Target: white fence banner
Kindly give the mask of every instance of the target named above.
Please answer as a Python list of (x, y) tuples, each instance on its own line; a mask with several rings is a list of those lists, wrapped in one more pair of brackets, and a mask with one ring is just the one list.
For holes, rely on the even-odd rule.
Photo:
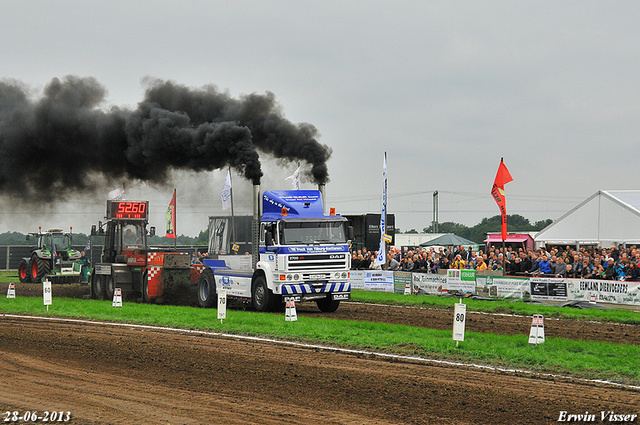
[(579, 279), (568, 279), (567, 284), (568, 296), (570, 300), (590, 301), (591, 296), (595, 296), (596, 302), (601, 302), (634, 305), (640, 305), (640, 282), (634, 282), (603, 280)]
[(356, 290), (365, 290), (365, 270), (350, 270), (350, 277), (349, 282), (350, 280), (351, 289)]
[(486, 297), (509, 298), (528, 298), (530, 295), (530, 282), (529, 278), (506, 277), (490, 276), (484, 276), (482, 279), (478, 278), (476, 282), (476, 294)]
[(447, 269), (447, 285), (446, 290), (450, 292), (475, 293), (476, 286), (475, 277), (475, 270), (457, 269)]
[(419, 295), (441, 295), (444, 287), (447, 285), (447, 275), (424, 273), (413, 273), (413, 293)]
[(365, 271), (364, 284), (364, 289), (369, 291), (390, 292), (394, 292), (393, 271), (370, 270), (372, 271)]

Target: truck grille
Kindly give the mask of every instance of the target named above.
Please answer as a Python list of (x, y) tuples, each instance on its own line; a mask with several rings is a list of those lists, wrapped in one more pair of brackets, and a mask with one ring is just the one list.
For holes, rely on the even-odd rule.
[(315, 254), (293, 255), (289, 256), (287, 270), (290, 271), (309, 271), (321, 269), (324, 270), (343, 270), (347, 269), (347, 260), (346, 253), (337, 253), (335, 254)]

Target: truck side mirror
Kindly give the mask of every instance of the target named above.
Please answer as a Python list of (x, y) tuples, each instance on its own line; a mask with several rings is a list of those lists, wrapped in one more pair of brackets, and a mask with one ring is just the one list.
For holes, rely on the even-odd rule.
[(96, 234), (96, 225), (92, 225), (91, 228), (91, 236), (95, 236)]
[(27, 233), (26, 238), (27, 241), (30, 240), (30, 235), (28, 234)]
[(266, 233), (265, 240), (265, 246), (269, 246), (273, 245), (273, 235), (271, 231), (267, 231)]
[(354, 230), (353, 226), (348, 226), (347, 230), (348, 234), (348, 238), (349, 240), (353, 240), (354, 238)]
[(156, 228), (153, 226), (151, 226), (149, 232), (150, 236), (155, 236), (156, 234)]

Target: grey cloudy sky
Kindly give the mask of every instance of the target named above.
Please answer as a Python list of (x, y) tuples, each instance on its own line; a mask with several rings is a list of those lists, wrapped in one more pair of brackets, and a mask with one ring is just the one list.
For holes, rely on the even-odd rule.
[[(439, 190), (439, 220), (472, 225), (499, 212), (489, 193), (501, 156), (515, 180), (506, 186), (508, 214), (519, 214), (533, 221), (557, 218), (599, 189), (638, 189), (638, 158), (640, 47), (640, 3), (629, 1), (314, 1), (108, 1), (0, 1), (0, 79), (17, 80), (34, 90), (34, 97), (54, 78), (71, 75), (95, 77), (109, 92), (104, 106), (134, 107), (144, 97), (144, 78), (154, 77), (193, 87), (213, 84), (235, 97), (243, 94), (273, 92), (290, 122), (311, 122), (321, 134), (319, 141), (334, 149), (328, 167), (327, 204), (346, 214), (380, 211), (382, 160), (385, 150), (388, 154), (389, 212), (396, 214), (396, 225), (403, 230), (427, 228), (432, 218), (432, 192)], [(162, 218), (174, 186), (178, 188), (178, 233), (193, 235), (207, 226), (207, 216), (221, 213), (220, 193), (225, 172), (216, 171), (199, 174), (178, 173), (172, 187), (156, 188), (129, 181), (127, 196), (150, 200), (154, 225), (163, 228)], [(56, 204), (31, 215), (4, 197), (0, 211), (0, 230), (34, 231), (38, 227), (73, 227), (84, 234), (104, 213), (104, 199), (69, 199), (68, 215)], [(262, 158), (264, 174), (262, 189), (287, 189), (295, 165)], [(249, 212), (250, 183), (234, 175), (234, 194), (238, 213)]]

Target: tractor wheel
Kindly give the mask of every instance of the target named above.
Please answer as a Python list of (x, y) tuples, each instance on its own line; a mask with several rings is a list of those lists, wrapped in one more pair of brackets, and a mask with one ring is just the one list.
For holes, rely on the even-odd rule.
[(142, 288), (142, 301), (146, 303), (149, 302), (148, 280), (148, 277), (146, 271), (143, 275)]
[(19, 268), (19, 279), (21, 283), (30, 283), (31, 281), (31, 265), (29, 260), (25, 258), (23, 258), (20, 263)]
[(269, 311), (274, 309), (274, 294), (268, 288), (264, 276), (258, 276), (255, 280), (252, 290), (252, 303), (255, 310), (260, 312)]
[(41, 283), (42, 278), (50, 274), (51, 270), (51, 260), (39, 258), (35, 253), (31, 260), (32, 267), (31, 268), (31, 281), (35, 283)]
[(108, 300), (113, 300), (113, 298), (115, 290), (115, 277), (112, 275), (108, 276), (105, 276), (105, 290), (104, 288), (105, 294), (105, 299)]
[(338, 308), (340, 304), (340, 300), (331, 300), (330, 296), (326, 296), (328, 297), (315, 301), (318, 307), (321, 311), (326, 313), (331, 312), (335, 312)]
[(93, 273), (91, 280), (91, 293), (93, 299), (106, 299), (105, 290), (106, 284), (104, 276)]
[(207, 267), (202, 272), (198, 281), (198, 301), (200, 306), (206, 308), (210, 308), (214, 306), (217, 301), (217, 294), (215, 279), (213, 273), (211, 269)]

